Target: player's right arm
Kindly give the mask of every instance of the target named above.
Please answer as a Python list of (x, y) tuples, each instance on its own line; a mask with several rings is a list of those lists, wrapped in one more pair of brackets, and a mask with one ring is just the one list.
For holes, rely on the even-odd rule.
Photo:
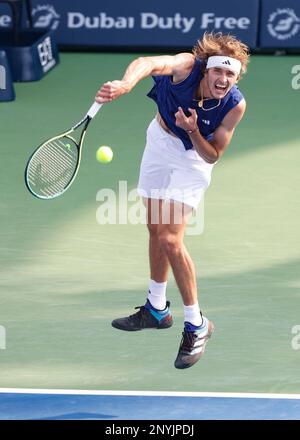
[(139, 57), (129, 64), (122, 79), (104, 83), (100, 88), (96, 95), (96, 101), (100, 103), (110, 102), (116, 99), (122, 95), (130, 92), (139, 81), (149, 76), (156, 75), (172, 75), (175, 83), (181, 81), (187, 77), (191, 71), (195, 60), (194, 56), (190, 53), (181, 53), (174, 56), (162, 55), (164, 56), (146, 57)]

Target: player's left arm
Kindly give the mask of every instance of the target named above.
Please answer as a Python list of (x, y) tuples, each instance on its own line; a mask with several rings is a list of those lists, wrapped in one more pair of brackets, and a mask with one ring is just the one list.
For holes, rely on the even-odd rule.
[(244, 115), (246, 108), (246, 103), (243, 98), (232, 110), (230, 110), (223, 120), (220, 126), (214, 132), (213, 140), (209, 142), (202, 135), (199, 130), (197, 123), (197, 114), (195, 109), (189, 109), (191, 116), (187, 117), (180, 107), (175, 115), (176, 119), (176, 125), (187, 131), (195, 149), (202, 158), (207, 162), (212, 164), (219, 160), (222, 155), (230, 143), (236, 127)]
[(216, 159), (220, 159), (226, 149), (229, 145), (233, 136), (235, 128), (241, 120), (245, 112), (246, 108), (246, 102), (244, 98), (241, 102), (230, 111), (228, 113), (223, 120), (221, 124), (214, 133), (213, 139), (210, 143), (215, 150), (217, 154)]

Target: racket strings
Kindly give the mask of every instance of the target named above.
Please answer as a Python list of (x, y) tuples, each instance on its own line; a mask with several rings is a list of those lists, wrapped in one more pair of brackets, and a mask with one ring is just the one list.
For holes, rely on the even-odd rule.
[(32, 157), (27, 170), (27, 181), (32, 191), (40, 197), (49, 198), (59, 194), (65, 189), (72, 180), (78, 164), (78, 147), (74, 140), (73, 140), (65, 136), (61, 138), (54, 139), (41, 146)]

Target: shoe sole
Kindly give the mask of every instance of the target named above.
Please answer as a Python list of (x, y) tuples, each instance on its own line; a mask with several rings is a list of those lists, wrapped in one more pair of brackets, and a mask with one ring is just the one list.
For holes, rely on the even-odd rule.
[(117, 328), (115, 329), (131, 332), (135, 331), (148, 330), (159, 330), (166, 329), (170, 328), (173, 324), (173, 320), (171, 323), (171, 324), (163, 326), (152, 327), (134, 328), (125, 328), (113, 322), (111, 323), (112, 327)]
[(191, 367), (197, 363), (201, 358), (204, 354), (207, 342), (211, 337), (215, 329), (214, 325), (210, 320), (208, 326), (209, 328), (207, 336), (205, 337), (205, 341), (203, 345), (203, 348), (201, 352), (199, 357), (192, 363), (184, 364), (177, 364), (176, 366), (176, 359), (174, 364), (175, 368), (180, 369), (186, 369)]

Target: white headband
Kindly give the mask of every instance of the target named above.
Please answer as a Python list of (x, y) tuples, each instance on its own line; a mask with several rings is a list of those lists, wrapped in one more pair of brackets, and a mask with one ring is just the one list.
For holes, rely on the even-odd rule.
[(238, 74), (239, 76), (241, 69), (241, 62), (237, 59), (226, 56), (212, 56), (208, 58), (206, 68), (208, 69), (214, 67), (219, 67), (229, 69)]

